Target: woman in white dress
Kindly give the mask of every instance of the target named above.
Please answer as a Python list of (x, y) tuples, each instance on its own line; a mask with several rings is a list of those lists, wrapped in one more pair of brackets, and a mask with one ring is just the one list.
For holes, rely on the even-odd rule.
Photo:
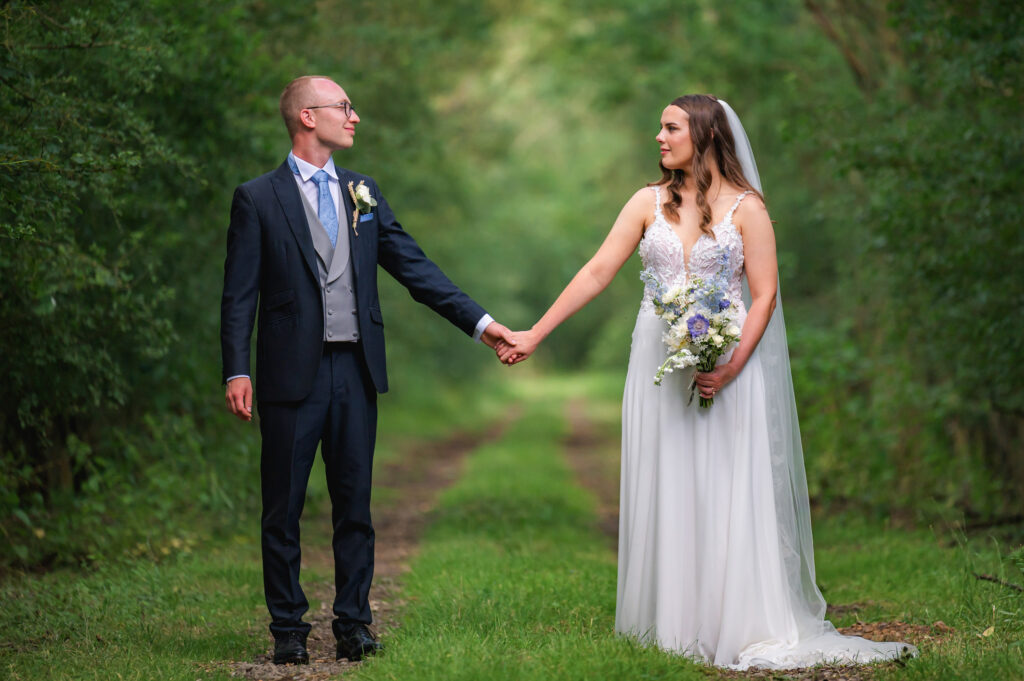
[(655, 315), (649, 287), (645, 292), (634, 329), (622, 409), (622, 459), (616, 631), (703, 662), (738, 669), (753, 667), (794, 668), (826, 663), (857, 664), (917, 654), (915, 647), (901, 643), (879, 643), (839, 634), (824, 618), (825, 604), (815, 582), (808, 498), (778, 286), (775, 240), (750, 147), (740, 121), (726, 102), (707, 95), (688, 95), (675, 100), (663, 110), (659, 135), (662, 180), (636, 192), (626, 203), (597, 253), (577, 274), (546, 313), (530, 330), (516, 334), (516, 346), (498, 345), (500, 359), (511, 364), (527, 358), (547, 335), (601, 292), (635, 250), (662, 284), (685, 286), (689, 276), (713, 277), (726, 264), (731, 299), (740, 302), (741, 341), (710, 372), (694, 376), (701, 396), (715, 400), (709, 409), (688, 400), (692, 370), (669, 374), (660, 386), (653, 384), (656, 371), (668, 354), (662, 339), (667, 324)]

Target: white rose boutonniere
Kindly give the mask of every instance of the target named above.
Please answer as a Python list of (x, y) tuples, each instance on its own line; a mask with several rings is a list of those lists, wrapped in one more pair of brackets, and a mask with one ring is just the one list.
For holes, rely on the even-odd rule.
[(370, 212), (371, 208), (377, 205), (376, 199), (372, 196), (368, 187), (361, 181), (355, 190), (360, 211), (365, 213)]
[(361, 180), (357, 186), (353, 187), (353, 182), (348, 182), (348, 190), (355, 207), (353, 214), (352, 228), (356, 236), (358, 236), (358, 231), (357, 227), (360, 213), (370, 213), (373, 207), (377, 206), (377, 200), (372, 196), (368, 187)]

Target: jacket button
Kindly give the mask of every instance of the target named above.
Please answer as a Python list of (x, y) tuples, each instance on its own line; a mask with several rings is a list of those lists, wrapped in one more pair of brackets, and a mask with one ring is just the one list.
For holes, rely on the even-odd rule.
[(331, 287), (326, 287), (326, 292), (329, 293), (332, 291)]
[(333, 332), (332, 331), (328, 331), (327, 333), (328, 337), (332, 337), (333, 336)]
[(329, 316), (333, 315), (333, 310), (331, 310), (329, 309), (327, 313)]
[(354, 315), (357, 314), (357, 310), (356, 309), (352, 309), (350, 313)]

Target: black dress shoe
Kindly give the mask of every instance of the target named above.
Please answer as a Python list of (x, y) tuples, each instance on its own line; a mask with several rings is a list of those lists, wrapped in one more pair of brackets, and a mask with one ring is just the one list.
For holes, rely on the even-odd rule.
[(357, 624), (340, 631), (336, 631), (337, 641), (337, 651), (336, 660), (346, 658), (352, 661), (360, 661), (364, 656), (373, 655), (381, 651), (383, 647), (369, 631), (365, 624)]
[(309, 657), (306, 645), (306, 636), (295, 632), (291, 632), (275, 640), (274, 654), (273, 659), (273, 664), (285, 664), (289, 663), (298, 664), (309, 664)]

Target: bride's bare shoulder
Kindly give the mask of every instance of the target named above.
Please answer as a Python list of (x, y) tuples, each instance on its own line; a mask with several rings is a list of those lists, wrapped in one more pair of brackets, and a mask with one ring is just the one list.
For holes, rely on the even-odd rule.
[(653, 203), (657, 194), (658, 185), (646, 185), (636, 190), (627, 203), (630, 203), (636, 201), (643, 201), (649, 203)]
[(653, 221), (655, 216), (656, 192), (655, 186), (644, 186), (639, 189), (631, 196), (622, 209), (622, 214), (641, 222), (644, 228), (650, 225)]
[(762, 198), (757, 193), (752, 193), (745, 196), (736, 209), (735, 215), (737, 218), (762, 216), (767, 218), (768, 212), (766, 206)]
[(756, 194), (751, 194), (744, 197), (737, 207), (733, 217), (733, 221), (742, 236), (773, 232), (772, 223), (765, 204), (761, 197)]

